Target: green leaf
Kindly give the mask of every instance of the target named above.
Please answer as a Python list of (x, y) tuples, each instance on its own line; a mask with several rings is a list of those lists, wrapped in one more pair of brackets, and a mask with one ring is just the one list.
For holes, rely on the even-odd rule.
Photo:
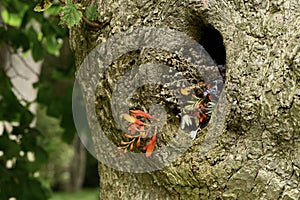
[(97, 10), (97, 7), (93, 5), (94, 6), (88, 6), (85, 11), (86, 18), (89, 20), (94, 21), (98, 19), (99, 14)]
[(7, 133), (5, 131), (1, 137), (0, 135), (0, 150), (3, 151), (4, 151), (4, 156), (5, 154), (6, 159), (10, 159), (15, 157), (18, 156), (21, 149), (18, 143), (17, 142), (10, 139), (9, 138)]
[(9, 40), (12, 46), (16, 49), (22, 47), (23, 49), (23, 51), (27, 51), (29, 48), (29, 40), (26, 34), (23, 33), (22, 30), (21, 30), (14, 28), (9, 28), (6, 33), (5, 37)]
[[(5, 8), (1, 8), (1, 14), (0, 12), (3, 22), (11, 26), (15, 26), (18, 27), (21, 25), (23, 17), (27, 10), (28, 10), (29, 6), (19, 1), (18, 2)], [(2, 1), (1, 2), (2, 4)]]
[(82, 11), (81, 13), (78, 9), (80, 5), (81, 4), (74, 4), (73, 5), (72, 0), (68, 0), (66, 5), (62, 7), (61, 12), (62, 10), (63, 16), (61, 18), (60, 24), (63, 25), (67, 25), (69, 29), (70, 28), (74, 26), (74, 25), (78, 25), (80, 21), (82, 16)]
[(41, 60), (42, 59), (44, 55), (44, 51), (42, 50), (44, 50), (40, 42), (38, 41), (37, 41), (33, 44), (32, 51), (32, 55), (34, 60), (37, 61)]
[(42, 0), (35, 6), (34, 11), (38, 12), (42, 12), (46, 10), (51, 7), (51, 6), (53, 2), (53, 0)]
[(44, 164), (48, 161), (48, 154), (44, 149), (40, 147), (36, 147), (34, 150), (35, 156), (35, 163), (39, 166), (43, 165)]
[(61, 8), (61, 7), (60, 3), (59, 5), (53, 5), (48, 9), (46, 11), (47, 14), (55, 16), (58, 16)]
[(24, 184), (23, 187), (23, 199), (29, 199), (36, 200), (49, 199), (50, 195), (50, 191), (37, 180), (32, 178), (30, 178), (25, 186)]
[(58, 40), (55, 36), (56, 35), (49, 35), (45, 38), (44, 42), (47, 52), (53, 55), (58, 56), (59, 56), (59, 51), (62, 46), (62, 40)]

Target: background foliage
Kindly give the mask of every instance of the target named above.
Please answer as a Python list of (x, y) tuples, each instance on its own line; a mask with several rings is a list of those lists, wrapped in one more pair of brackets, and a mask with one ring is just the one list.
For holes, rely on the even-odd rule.
[[(0, 199), (4, 200), (13, 197), (22, 200), (48, 199), (50, 196), (50, 191), (41, 180), (39, 176), (39, 171), (45, 164), (48, 160), (49, 147), (38, 141), (42, 140), (47, 141), (47, 135), (39, 131), (34, 125), (34, 121), (35, 115), (29, 111), (29, 107), (32, 103), (47, 104), (47, 114), (51, 116), (59, 119), (64, 131), (63, 137), (65, 141), (71, 142), (75, 133), (71, 110), (71, 98), (65, 98), (71, 95), (72, 91), (72, 80), (74, 72), (72, 66), (73, 57), (70, 57), (66, 65), (54, 63), (43, 65), (42, 73), (39, 77), (39, 82), (34, 85), (39, 88), (38, 96), (35, 102), (31, 102), (18, 99), (13, 90), (11, 79), (7, 76), (5, 67), (0, 65), (0, 121), (4, 121), (12, 125), (12, 129), (5, 128), (2, 134), (0, 132)], [(33, 11), (39, 1), (9, 0), (2, 0), (0, 3), (1, 14), (0, 37), (0, 46), (7, 45), (11, 48), (14, 53), (20, 52), (23, 54), (31, 53), (34, 60), (39, 61), (45, 58), (45, 55), (59, 56), (64, 40), (68, 34), (67, 29), (59, 26), (59, 13), (62, 5), (57, 1), (54, 1), (52, 6), (46, 11), (42, 13)]]

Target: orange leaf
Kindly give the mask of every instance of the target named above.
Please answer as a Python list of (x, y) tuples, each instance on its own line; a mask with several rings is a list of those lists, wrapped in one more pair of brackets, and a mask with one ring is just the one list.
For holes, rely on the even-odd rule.
[(151, 118), (153, 117), (149, 114), (148, 114), (141, 110), (130, 110), (131, 113), (135, 116), (140, 116), (146, 118)]
[(155, 143), (156, 141), (156, 130), (152, 138), (151, 137), (151, 141)]
[(146, 149), (146, 157), (149, 157), (152, 153), (155, 147), (156, 139), (156, 132), (151, 139), (144, 148), (145, 151)]
[(140, 137), (139, 137), (137, 142), (136, 143), (136, 147), (139, 147), (140, 145)]
[(158, 120), (160, 119), (158, 119), (153, 116), (149, 114), (144, 112), (145, 111), (139, 110), (130, 110), (130, 111), (135, 117), (140, 116), (140, 117), (149, 118), (147, 119), (152, 118)]
[(142, 126), (148, 126), (150, 124), (147, 124), (137, 119), (136, 118), (135, 124), (139, 125), (140, 126), (144, 125)]
[(149, 157), (152, 153), (154, 149), (155, 145), (155, 143), (151, 143), (147, 145), (146, 156), (147, 157)]
[(132, 152), (133, 148), (134, 143), (132, 142), (130, 146), (130, 152), (131, 150)]

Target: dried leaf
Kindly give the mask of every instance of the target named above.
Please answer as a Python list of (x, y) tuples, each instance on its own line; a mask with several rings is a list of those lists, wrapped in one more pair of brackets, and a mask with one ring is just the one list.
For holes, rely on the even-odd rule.
[(190, 94), (190, 92), (189, 88), (185, 87), (186, 88), (181, 88), (180, 90), (181, 94), (185, 95), (186, 96)]
[(53, 0), (42, 0), (34, 7), (34, 11), (37, 12), (42, 12), (46, 10), (52, 6), (53, 2)]
[(136, 118), (131, 116), (128, 114), (123, 114), (123, 118), (127, 121), (131, 123), (135, 123), (135, 122), (137, 119)]
[(181, 129), (184, 129), (186, 124), (188, 126), (192, 125), (192, 122), (189, 115), (185, 115), (182, 117), (181, 124)]

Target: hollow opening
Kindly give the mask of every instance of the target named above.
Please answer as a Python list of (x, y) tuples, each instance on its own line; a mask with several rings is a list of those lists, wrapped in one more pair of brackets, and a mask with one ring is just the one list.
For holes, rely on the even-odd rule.
[(206, 26), (202, 26), (201, 31), (199, 43), (202, 45), (217, 65), (221, 76), (222, 76), (223, 82), (225, 82), (226, 66), (226, 50), (223, 42), (223, 38), (220, 32), (211, 25), (204, 25)]
[(217, 66), (218, 66), (219, 70), (220, 73), (223, 79), (224, 82), (225, 80), (226, 66), (226, 49), (223, 41), (223, 37), (221, 33), (212, 25), (208, 23), (205, 20), (205, 16), (199, 16), (199, 15), (195, 13), (191, 13), (189, 20), (189, 31), (192, 37), (201, 44), (214, 61)]
[(212, 58), (216, 63), (218, 65), (225, 65), (226, 63), (226, 52), (225, 47), (223, 42), (223, 38), (220, 32), (212, 26), (210, 25), (206, 26), (204, 26), (201, 31), (201, 37), (199, 42), (206, 50)]

